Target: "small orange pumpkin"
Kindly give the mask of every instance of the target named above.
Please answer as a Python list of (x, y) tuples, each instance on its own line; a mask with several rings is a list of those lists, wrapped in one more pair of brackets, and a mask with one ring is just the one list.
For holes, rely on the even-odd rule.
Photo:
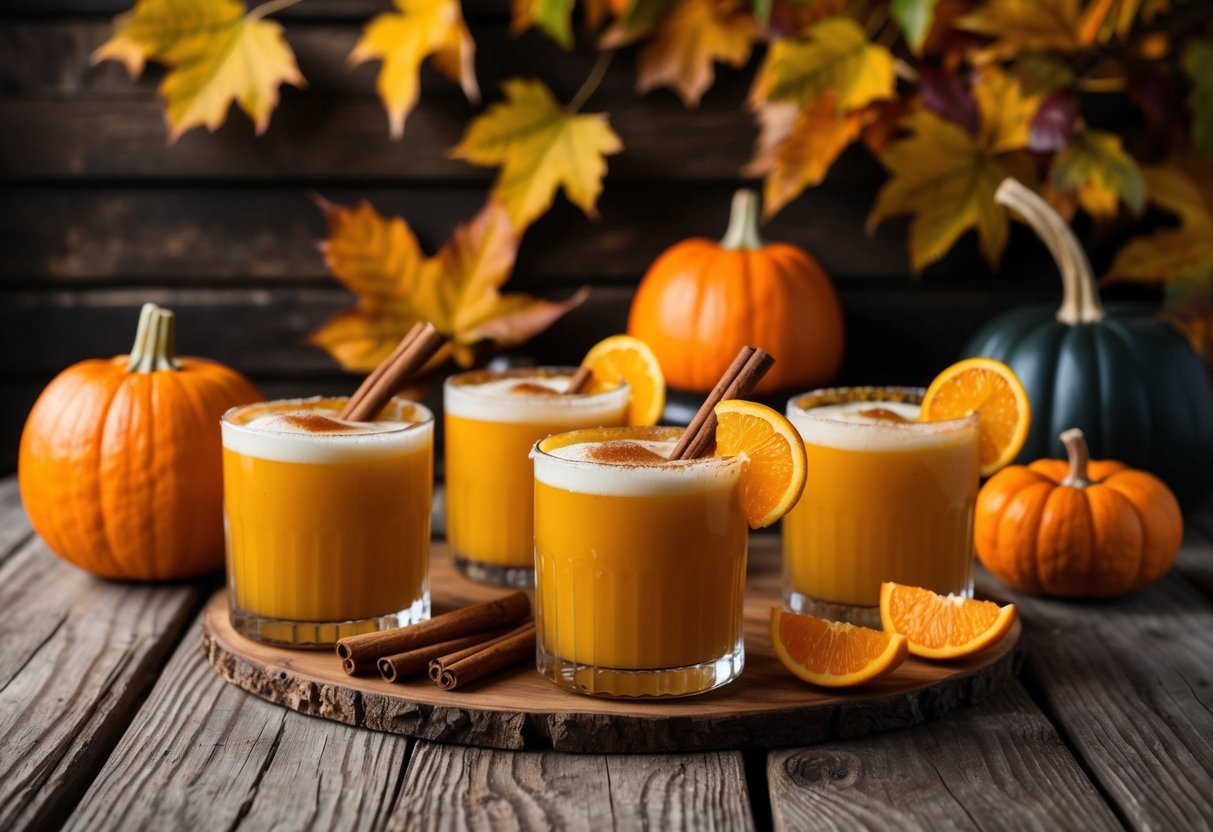
[(172, 313), (147, 303), (143, 308), (134, 347), (130, 355), (82, 361), (61, 372), (39, 396), (25, 424), (19, 449), (18, 472), (21, 497), (34, 528), (56, 554), (88, 571), (107, 578), (146, 580), (181, 579), (220, 569), (224, 561), (220, 416), (231, 406), (261, 400), (259, 392), (239, 373), (213, 361), (173, 356), (175, 325)]
[(783, 243), (764, 244), (758, 233), (759, 201), (754, 191), (742, 190), (734, 196), (729, 227), (720, 243), (704, 238), (690, 238), (669, 248), (652, 264), (639, 286), (631, 306), (627, 332), (650, 344), (671, 387), (694, 391), (709, 391), (744, 344), (763, 348), (778, 360), (756, 388), (757, 392), (821, 386), (834, 379), (842, 360), (844, 342), (843, 319), (837, 293), (818, 263), (801, 248)]
[(1140, 589), (1164, 575), (1174, 562), (1182, 541), (1183, 523), (1178, 502), (1168, 487), (1157, 477), (1114, 461), (1089, 461), (1087, 446), (1081, 430), (1073, 429), (1060, 434), (1069, 460), (1037, 459), (1028, 466), (1010, 466), (995, 474), (980, 491), (976, 505), (975, 546), (982, 563), (1001, 581), (1015, 589), (1031, 593), (1078, 598), (1112, 598)]

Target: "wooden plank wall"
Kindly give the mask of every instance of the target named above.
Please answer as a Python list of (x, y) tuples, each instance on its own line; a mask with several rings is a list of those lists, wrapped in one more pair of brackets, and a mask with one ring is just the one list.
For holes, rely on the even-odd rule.
[[(426, 70), (421, 104), (409, 119), (404, 140), (393, 142), (373, 89), (376, 66), (349, 71), (345, 59), (368, 15), (389, 8), (389, 0), (308, 0), (279, 14), (309, 87), (286, 89), (267, 133), (258, 139), (244, 115), (235, 112), (215, 135), (196, 129), (170, 147), (155, 89), (160, 75), (154, 67), (133, 83), (118, 64), (90, 67), (89, 53), (108, 37), (111, 16), (130, 6), (130, 0), (6, 0), (0, 6), (0, 473), (13, 470), (20, 426), (37, 393), (56, 372), (74, 361), (128, 350), (138, 306), (146, 299), (166, 304), (179, 313), (181, 351), (221, 359), (248, 373), (270, 395), (349, 389), (352, 384), (323, 353), (300, 343), (309, 331), (351, 300), (328, 276), (313, 243), (325, 228), (308, 190), (342, 203), (369, 197), (382, 211), (404, 215), (430, 251), (481, 205), (492, 173), (446, 157), (475, 112), (452, 83)], [(607, 110), (627, 149), (612, 160), (596, 223), (563, 200), (527, 232), (511, 287), (556, 298), (593, 283), (593, 299), (525, 349), (539, 360), (570, 361), (601, 336), (623, 329), (632, 290), (650, 261), (669, 244), (693, 234), (718, 235), (757, 131), (742, 104), (756, 60), (742, 72), (721, 68), (718, 82), (697, 110), (687, 111), (669, 90), (634, 95), (633, 50), (619, 54), (587, 111)], [(843, 381), (922, 383), (952, 358), (976, 327), (1012, 304), (1058, 297), (1057, 279), (1041, 246), (1022, 228), (1015, 228), (1002, 273), (994, 274), (979, 260), (971, 237), (918, 280), (911, 277), (904, 252), (904, 223), (889, 223), (869, 238), (862, 226), (884, 172), (864, 150), (845, 155), (827, 180), (768, 223), (766, 237), (799, 243), (819, 258), (841, 291), (850, 333)], [(477, 71), (488, 100), (499, 98), (499, 81), (515, 75), (541, 77), (567, 101), (594, 62), (589, 49), (567, 54), (535, 33), (508, 35), (507, 0), (467, 0), (465, 6), (478, 48)]]

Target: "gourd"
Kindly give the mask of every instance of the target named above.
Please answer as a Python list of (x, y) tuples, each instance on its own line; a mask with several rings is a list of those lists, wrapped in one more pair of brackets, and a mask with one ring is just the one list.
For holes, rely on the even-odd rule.
[(829, 383), (837, 373), (844, 354), (843, 316), (836, 292), (821, 267), (805, 250), (785, 243), (763, 243), (758, 234), (759, 201), (754, 191), (740, 190), (734, 196), (729, 227), (721, 241), (695, 237), (675, 244), (656, 259), (642, 280), (631, 305), (627, 332), (650, 344), (671, 387), (701, 392), (710, 390), (743, 345), (760, 346), (776, 358), (776, 364), (756, 388), (756, 392), (793, 389), (801, 390)]
[(220, 569), (224, 561), (220, 416), (231, 406), (261, 400), (259, 392), (239, 373), (211, 360), (174, 356), (175, 322), (172, 313), (147, 303), (143, 308), (134, 346), (130, 355), (82, 361), (61, 372), (40, 395), (26, 421), (19, 446), (18, 475), (21, 498), (34, 528), (56, 554), (90, 572), (108, 578), (163, 581), (190, 577)]
[(1213, 489), (1213, 390), (1201, 362), (1184, 338), (1166, 322), (1152, 314), (1133, 309), (1105, 311), (1086, 256), (1066, 223), (1044, 200), (1018, 182), (1008, 179), (998, 188), (996, 200), (1016, 210), (1045, 242), (1060, 268), (1064, 291), (1062, 306), (1057, 311), (1035, 306), (1006, 313), (981, 329), (965, 348), (965, 355), (994, 357), (1010, 365), (1024, 383), (1032, 407), (1032, 424), (1018, 462), (1063, 454), (1057, 438), (1062, 429), (1080, 427), (1095, 456), (1115, 458), (1160, 476), (1186, 505)]
[(1159, 478), (1116, 461), (1090, 462), (1082, 430), (1072, 429), (1060, 434), (1069, 460), (1042, 459), (1025, 466), (1007, 466), (981, 487), (976, 506), (974, 541), (980, 561), (1001, 581), (1015, 589), (1031, 593), (1078, 598), (1113, 598), (1141, 588), (1163, 576), (1173, 563), (1182, 542), (1183, 524), (1178, 501)]

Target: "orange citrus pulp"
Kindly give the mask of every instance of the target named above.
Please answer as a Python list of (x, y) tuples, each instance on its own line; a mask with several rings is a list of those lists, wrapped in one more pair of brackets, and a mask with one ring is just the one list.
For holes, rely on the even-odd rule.
[(804, 444), (797, 430), (784, 416), (764, 405), (740, 400), (724, 400), (713, 409), (717, 419), (715, 456), (743, 456), (748, 460), (741, 481), (743, 509), (751, 528), (762, 528), (776, 521), (794, 506), (804, 490), (807, 464)]
[(886, 675), (903, 663), (907, 657), (907, 640), (901, 635), (789, 612), (773, 606), (770, 618), (770, 634), (773, 647), (782, 664), (793, 674), (806, 681), (823, 687), (838, 688), (859, 685)]
[(924, 397), (920, 412), (920, 421), (936, 421), (961, 418), (976, 413), (979, 419), (981, 475), (989, 476), (1011, 462), (1021, 451), (1030, 425), (1030, 405), (1026, 390), (1012, 369), (1002, 362), (987, 358), (970, 358), (949, 366), (933, 380)]
[(665, 406), (666, 388), (664, 376), (656, 357), (649, 346), (639, 339), (626, 335), (615, 335), (607, 338), (592, 347), (582, 361), (582, 366), (589, 367), (592, 373), (590, 393), (613, 388), (623, 381), (628, 384), (631, 394), (628, 416), (628, 425), (655, 425), (660, 419)]
[(1013, 603), (1001, 607), (993, 602), (950, 595), (944, 596), (925, 589), (886, 582), (882, 584), (880, 606), (882, 625), (886, 633), (904, 635), (908, 640), (910, 654), (929, 659), (955, 659), (970, 656), (993, 645), (1006, 635), (1016, 619), (1016, 609)]

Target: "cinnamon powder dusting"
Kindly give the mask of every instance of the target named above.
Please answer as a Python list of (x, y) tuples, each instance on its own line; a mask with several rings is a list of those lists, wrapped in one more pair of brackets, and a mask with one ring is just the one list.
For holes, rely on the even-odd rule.
[(560, 392), (549, 387), (542, 385), (529, 382), (522, 382), (511, 387), (508, 391), (510, 394), (523, 395), (558, 396)]
[(858, 412), (859, 415), (869, 419), (895, 423), (908, 423), (911, 421), (895, 411), (885, 408), (870, 408)]
[(587, 455), (591, 461), (621, 464), (651, 464), (657, 462), (668, 462), (667, 458), (643, 446), (633, 442), (623, 440), (609, 441), (594, 445), (589, 449)]
[(310, 413), (302, 414), (284, 414), (281, 419), (288, 424), (306, 433), (321, 433), (360, 432), (360, 427), (348, 424), (320, 414)]

